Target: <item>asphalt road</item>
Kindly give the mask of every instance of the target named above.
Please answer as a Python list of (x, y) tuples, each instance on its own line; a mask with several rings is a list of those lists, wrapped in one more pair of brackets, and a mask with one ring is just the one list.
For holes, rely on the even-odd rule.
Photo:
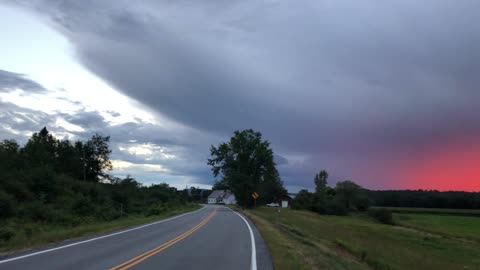
[(39, 249), (1, 259), (0, 264), (0, 269), (17, 269), (26, 270), (30, 269), (67, 270), (104, 269), (122, 270), (127, 269), (184, 269), (209, 270), (214, 269), (247, 270), (257, 269), (262, 270), (268, 270), (273, 268), (269, 253), (262, 238), (252, 223), (237, 213), (223, 206), (206, 206), (199, 210), (157, 222), (120, 231), (110, 234), (87, 238), (54, 247)]

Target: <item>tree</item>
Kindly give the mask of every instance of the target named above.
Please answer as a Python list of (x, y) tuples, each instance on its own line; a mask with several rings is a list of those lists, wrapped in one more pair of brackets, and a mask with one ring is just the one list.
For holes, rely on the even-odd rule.
[(323, 193), (323, 192), (327, 186), (327, 184), (328, 174), (326, 170), (321, 170), (320, 173), (316, 174), (314, 180), (316, 187), (316, 193)]
[(31, 166), (54, 166), (55, 161), (57, 157), (56, 152), (58, 140), (49, 133), (45, 126), (39, 133), (34, 133), (27, 143), (23, 149), (23, 154), (30, 167)]
[(356, 199), (360, 196), (361, 192), (361, 187), (352, 181), (346, 180), (347, 181), (339, 182), (337, 183), (335, 188), (336, 192), (336, 196), (340, 202), (342, 202), (347, 209), (349, 209), (354, 206), (355, 205), (353, 205)]
[(84, 170), (83, 176), (84, 180), (94, 181), (96, 182), (102, 179), (108, 178), (108, 174), (104, 170), (112, 170), (112, 164), (109, 157), (112, 151), (110, 150), (108, 145), (110, 138), (109, 136), (102, 136), (98, 134), (94, 134), (86, 143), (77, 142), (76, 145), (77, 151), (81, 151), (80, 155), (83, 162)]
[(221, 174), (225, 185), (234, 193), (239, 204), (248, 207), (253, 206), (253, 199), (250, 195), (254, 192), (258, 192), (262, 201), (272, 197), (279, 197), (286, 193), (275, 166), (276, 165), (273, 158), (273, 152), (268, 141), (262, 139), (262, 134), (251, 129), (240, 131), (235, 131), (233, 136), (228, 143), (222, 143), (217, 147), (211, 146), (211, 159), (208, 159), (208, 165), (212, 166), (212, 170), (215, 177)]
[(78, 149), (77, 150), (73, 144), (68, 140), (63, 140), (58, 142), (57, 146), (56, 155), (56, 171), (70, 176), (77, 179), (82, 179), (83, 174), (83, 170), (82, 151)]
[(228, 185), (225, 180), (221, 180), (219, 181), (215, 181), (214, 186), (213, 184), (212, 190), (227, 190), (229, 189)]
[(295, 209), (299, 209), (312, 210), (313, 203), (314, 197), (312, 193), (308, 192), (308, 190), (304, 189), (299, 191), (292, 203), (292, 207)]
[(0, 168), (3, 168), (7, 170), (10, 170), (16, 167), (18, 167), (22, 164), (19, 164), (19, 151), (20, 147), (16, 141), (14, 140), (2, 140), (4, 141), (0, 141)]

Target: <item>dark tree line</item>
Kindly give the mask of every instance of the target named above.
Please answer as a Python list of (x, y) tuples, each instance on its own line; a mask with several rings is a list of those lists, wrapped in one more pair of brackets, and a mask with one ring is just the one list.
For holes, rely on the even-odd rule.
[(327, 214), (344, 215), (351, 211), (365, 211), (369, 207), (369, 203), (366, 191), (354, 182), (348, 180), (340, 182), (338, 182), (334, 188), (328, 186), (328, 175), (327, 171), (323, 170), (314, 176), (315, 192), (310, 192), (307, 190), (301, 190), (296, 196), (292, 203), (292, 207), (295, 209), (299, 209), (310, 210), (322, 214)]
[(74, 226), (84, 223), (113, 220), (130, 214), (151, 215), (156, 215), (185, 203), (188, 198), (174, 188), (170, 187), (166, 184), (143, 186), (133, 178), (127, 177), (123, 179), (110, 176), (106, 173), (113, 168), (110, 159), (109, 137), (96, 134), (86, 141), (80, 141), (58, 140), (44, 128), (38, 133), (34, 133), (23, 147), (13, 140), (5, 140), (0, 142), (0, 245), (2, 240), (1, 235), (12, 235), (4, 232), (10, 227), (18, 234), (18, 228), (25, 227), (25, 234), (30, 234), (30, 230), (37, 228), (33, 224), (42, 223), (47, 224), (51, 223), (57, 226)]
[(373, 191), (368, 191), (368, 196), (373, 206), (398, 207), (410, 207), (433, 208), (473, 209), (480, 209), (480, 192), (467, 192), (453, 191), (441, 192), (433, 190), (400, 190), (378, 191)]
[(0, 143), (0, 159), (2, 163), (0, 167), (3, 173), (7, 174), (13, 171), (24, 170), (28, 170), (31, 168), (46, 168), (50, 169), (56, 173), (68, 175), (76, 179), (81, 179), (85, 181), (97, 182), (103, 179), (108, 179), (107, 171), (112, 169), (112, 165), (109, 158), (111, 151), (108, 145), (110, 138), (95, 134), (89, 140), (85, 142), (80, 141), (72, 142), (68, 140), (59, 140), (52, 136), (45, 127), (38, 133), (34, 133), (23, 148), (15, 140), (5, 140)]

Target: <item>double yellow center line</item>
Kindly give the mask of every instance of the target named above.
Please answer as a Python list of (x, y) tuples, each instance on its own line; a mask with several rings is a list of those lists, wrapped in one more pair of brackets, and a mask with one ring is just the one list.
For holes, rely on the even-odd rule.
[(194, 227), (184, 233), (169, 241), (153, 249), (146, 252), (127, 261), (110, 269), (111, 270), (123, 270), (128, 269), (155, 255), (187, 237), (205, 225), (216, 213), (217, 209), (213, 210), (204, 220)]

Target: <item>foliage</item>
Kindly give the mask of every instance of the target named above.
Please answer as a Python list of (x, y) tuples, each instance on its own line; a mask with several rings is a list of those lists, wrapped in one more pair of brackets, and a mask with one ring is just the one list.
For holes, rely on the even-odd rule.
[(2, 218), (6, 218), (12, 216), (14, 213), (14, 200), (11, 196), (4, 192), (0, 190), (0, 219)]
[(215, 181), (214, 186), (213, 184), (212, 190), (228, 190), (229, 188), (229, 187), (225, 180), (218, 180), (220, 181)]
[(287, 194), (280, 179), (273, 156), (273, 152), (268, 141), (262, 139), (262, 134), (251, 129), (240, 131), (235, 131), (233, 136), (228, 143), (222, 143), (217, 147), (211, 145), (211, 159), (208, 160), (208, 165), (212, 166), (212, 170), (215, 177), (222, 175), (221, 184), (233, 192), (239, 204), (246, 207), (252, 207), (254, 203), (251, 193), (256, 192), (260, 194), (259, 203), (261, 204), (272, 201)]
[(0, 241), (2, 241), (6, 242), (10, 240), (15, 234), (11, 230), (3, 229), (4, 228), (0, 229)]
[(434, 190), (390, 190), (386, 191), (368, 191), (368, 196), (371, 200), (374, 206), (391, 207), (440, 208), (463, 209), (480, 209), (480, 192), (471, 192), (451, 191), (441, 192)]
[(295, 198), (292, 202), (292, 208), (297, 209), (311, 210), (311, 208), (313, 204), (313, 194), (309, 192), (305, 189), (299, 191)]
[[(130, 215), (145, 216), (156, 216), (185, 205), (190, 198), (166, 184), (143, 186), (133, 178), (129, 176), (123, 179), (109, 176), (106, 172), (111, 169), (109, 142), (109, 137), (104, 137), (97, 134), (88, 140), (73, 143), (67, 140), (59, 141), (47, 131), (45, 127), (38, 133), (34, 133), (27, 143), (22, 147), (12, 140), (0, 141), (0, 220), (1, 225), (0, 238), (5, 244), (35, 237), (39, 232), (33, 233), (34, 228), (56, 226), (63, 228), (72, 228), (89, 224), (116, 220)], [(15, 233), (4, 228), (3, 224), (7, 224), (13, 229)], [(25, 223), (30, 225), (22, 230), (16, 230), (17, 226), (22, 228)]]
[(328, 174), (326, 170), (321, 170), (320, 173), (316, 174), (315, 179), (314, 177), (314, 182), (316, 186), (316, 193), (322, 193), (327, 186), (327, 184)]
[(311, 193), (307, 190), (301, 190), (292, 202), (292, 208), (299, 209), (310, 210), (322, 214), (341, 215), (345, 215), (352, 210), (364, 211), (368, 209), (369, 205), (369, 200), (364, 190), (357, 184), (351, 181), (338, 182), (335, 188), (332, 188), (327, 185), (328, 174), (326, 170), (321, 170), (314, 178), (314, 182), (316, 186), (315, 192)]
[(353, 203), (357, 198), (359, 196), (360, 190), (360, 186), (355, 183), (351, 181), (347, 180), (347, 181), (338, 182), (335, 187), (336, 193), (336, 197), (339, 201), (343, 203), (345, 208), (349, 210), (352, 206), (353, 208)]
[(374, 218), (381, 223), (386, 224), (393, 225), (394, 223), (392, 212), (387, 209), (381, 208), (371, 208), (373, 209), (369, 209), (368, 214), (372, 217)]

